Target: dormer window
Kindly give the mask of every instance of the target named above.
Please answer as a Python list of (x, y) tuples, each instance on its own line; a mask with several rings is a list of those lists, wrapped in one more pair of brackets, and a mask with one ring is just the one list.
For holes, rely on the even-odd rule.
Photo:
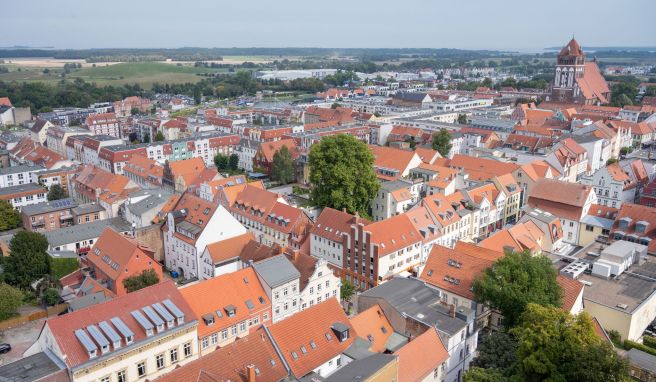
[(625, 218), (620, 219), (619, 223), (619, 227), (623, 229), (627, 229), (630, 224), (632, 220), (632, 219), (628, 217), (623, 217)]
[(87, 353), (89, 354), (89, 358), (95, 358), (97, 356), (97, 352), (94, 348), (94, 350), (91, 350)]
[(125, 340), (126, 340), (126, 345), (131, 345), (129, 344), (133, 343), (133, 339), (134, 340), (133, 336), (127, 336)]
[(649, 224), (648, 222), (644, 221), (638, 221), (636, 224), (636, 232), (641, 233), (645, 233)]
[(224, 309), (228, 317), (234, 317), (236, 314), (236, 307), (233, 305), (229, 305), (224, 308)]
[(203, 320), (207, 326), (209, 326), (213, 325), (215, 321), (214, 319), (214, 315), (210, 313), (209, 313), (202, 316)]

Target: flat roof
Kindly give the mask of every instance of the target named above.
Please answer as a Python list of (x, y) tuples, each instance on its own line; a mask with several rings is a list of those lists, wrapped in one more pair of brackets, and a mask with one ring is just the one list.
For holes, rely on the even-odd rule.
[(382, 368), (395, 360), (398, 356), (390, 354), (374, 354), (363, 359), (355, 360), (349, 363), (335, 372), (325, 379), (326, 382), (331, 381), (335, 382), (348, 381), (357, 381), (364, 380), (376, 374)]
[(76, 207), (77, 206), (77, 202), (71, 198), (65, 198), (63, 199), (44, 202), (24, 206), (21, 210), (22, 213), (28, 216), (44, 214)]
[(291, 281), (300, 278), (300, 273), (288, 259), (283, 255), (278, 255), (253, 264), (253, 267), (256, 272), (270, 287), (274, 288)]
[[(637, 308), (646, 300), (656, 295), (656, 282), (653, 278), (656, 273), (656, 263), (652, 260), (647, 260), (644, 264), (638, 265), (634, 265), (629, 269), (614, 279), (605, 279), (601, 277), (586, 274), (582, 274), (578, 279), (587, 282), (584, 290), (583, 299), (593, 302), (604, 305), (612, 309), (624, 312), (631, 313)], [(622, 304), (626, 305), (626, 310), (617, 306)]]
[(8, 187), (4, 187), (0, 188), (0, 195), (10, 195), (18, 193), (27, 192), (39, 192), (37, 191), (47, 192), (45, 188), (39, 184), (33, 183), (28, 183), (26, 184)]
[(0, 366), (0, 380), (5, 381), (16, 381), (27, 382), (36, 381), (58, 372), (63, 368), (53, 361), (55, 360), (44, 352), (40, 352), (35, 354), (7, 364)]
[(19, 173), (24, 172), (35, 172), (40, 171), (45, 169), (44, 167), (37, 165), (32, 166), (28, 165), (20, 165), (18, 166), (14, 166), (2, 168), (0, 168), (0, 175), (6, 175)]
[(43, 233), (46, 237), (51, 247), (55, 247), (80, 241), (98, 238), (106, 227), (110, 226), (119, 232), (126, 232), (131, 230), (131, 225), (127, 222), (120, 218), (113, 218), (111, 219), (101, 220), (83, 224), (75, 225), (55, 230), (49, 231)]

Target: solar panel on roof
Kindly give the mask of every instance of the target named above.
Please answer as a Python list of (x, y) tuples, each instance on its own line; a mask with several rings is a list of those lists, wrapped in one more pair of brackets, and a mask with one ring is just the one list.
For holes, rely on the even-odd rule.
[(159, 315), (163, 317), (165, 321), (170, 322), (174, 320), (174, 318), (164, 306), (160, 303), (156, 303), (152, 305), (151, 305)]
[(112, 322), (117, 329), (123, 336), (125, 338), (127, 343), (127, 338), (133, 337), (135, 335), (134, 334), (131, 330), (121, 319), (117, 317), (113, 317), (110, 321)]
[(157, 326), (159, 326), (164, 325), (164, 321), (162, 320), (160, 316), (158, 316), (152, 308), (148, 306), (147, 306), (143, 308), (142, 309), (151, 321)]
[(154, 327), (152, 323), (140, 312), (140, 311), (136, 310), (131, 312), (131, 314), (135, 320), (139, 323), (146, 332), (147, 334), (152, 331)]
[(108, 351), (105, 349), (109, 347), (109, 342), (101, 332), (96, 325), (89, 325), (86, 329), (91, 335), (95, 341), (103, 350), (103, 352), (104, 352)]
[(95, 352), (97, 350), (97, 346), (95, 344), (83, 329), (77, 329), (75, 332), (76, 337), (89, 353)]
[(112, 343), (117, 344), (115, 343), (120, 343), (121, 339), (121, 338), (113, 328), (105, 321), (101, 321), (98, 325), (103, 332), (109, 339)]

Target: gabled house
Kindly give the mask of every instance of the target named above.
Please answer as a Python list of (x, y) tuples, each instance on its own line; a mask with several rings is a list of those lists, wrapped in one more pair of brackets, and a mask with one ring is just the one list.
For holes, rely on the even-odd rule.
[(195, 317), (198, 321), (198, 343), (200, 344), (199, 353), (204, 356), (237, 340), (243, 338), (256, 331), (271, 319), (271, 303), (253, 268), (246, 268), (182, 287), (180, 292), (193, 311)]
[(123, 282), (130, 277), (137, 276), (144, 271), (151, 270), (156, 274), (160, 282), (163, 282), (162, 267), (154, 258), (152, 250), (141, 245), (134, 239), (126, 236), (108, 227), (103, 232), (86, 256), (86, 260), (89, 266), (89, 272), (90, 276), (117, 296), (121, 296), (128, 293)]
[(593, 187), (597, 196), (598, 204), (615, 208), (620, 208), (622, 204), (627, 202), (631, 203), (635, 201), (638, 183), (633, 181), (627, 172), (621, 167), (619, 163), (613, 163), (601, 168), (592, 174), (584, 176), (581, 180), (582, 184), (589, 185)]

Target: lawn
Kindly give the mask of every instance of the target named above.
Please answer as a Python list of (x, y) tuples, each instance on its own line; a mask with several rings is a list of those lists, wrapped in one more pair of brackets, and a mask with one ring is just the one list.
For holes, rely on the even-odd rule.
[[(166, 83), (170, 84), (192, 82), (197, 82), (206, 77), (197, 74), (228, 72), (223, 68), (207, 68), (195, 67), (190, 64), (178, 66), (174, 63), (142, 62), (107, 65), (100, 63), (95, 67), (89, 67), (73, 70), (65, 77), (70, 80), (78, 78), (101, 85), (118, 85), (139, 83), (143, 88), (150, 88), (153, 83)], [(27, 67), (20, 67), (21, 71), (18, 71), (18, 66), (10, 64), (5, 66), (9, 68), (10, 73), (0, 73), (0, 81), (34, 81), (53, 82), (60, 81), (63, 69), (49, 68), (50, 73), (46, 74), (43, 73), (44, 68), (35, 66)]]

